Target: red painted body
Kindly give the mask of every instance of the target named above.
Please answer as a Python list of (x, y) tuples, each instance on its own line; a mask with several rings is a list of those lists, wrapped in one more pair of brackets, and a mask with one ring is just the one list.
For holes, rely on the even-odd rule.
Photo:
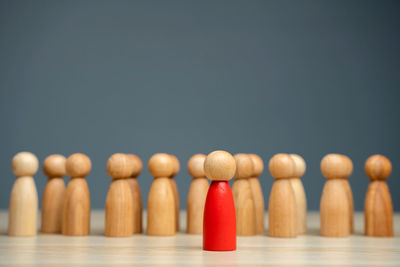
[(204, 212), (203, 235), (203, 249), (211, 251), (229, 251), (236, 250), (236, 217), (233, 197), (231, 189), (227, 181), (213, 181), (211, 184), (207, 195)]

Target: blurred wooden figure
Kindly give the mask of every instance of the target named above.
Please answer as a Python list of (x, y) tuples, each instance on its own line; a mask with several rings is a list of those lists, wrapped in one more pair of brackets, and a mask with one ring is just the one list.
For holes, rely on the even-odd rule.
[(189, 173), (193, 178), (189, 189), (187, 201), (187, 233), (192, 234), (201, 234), (203, 231), (203, 219), (205, 202), (209, 186), (208, 180), (205, 176), (204, 167), (204, 162), (207, 155), (201, 154), (196, 154), (190, 158), (187, 164), (187, 168)]
[(131, 188), (133, 196), (134, 226), (134, 233), (142, 233), (142, 216), (143, 210), (142, 197), (140, 187), (137, 178), (140, 174), (142, 170), (143, 165), (141, 160), (137, 155), (133, 154), (127, 154), (127, 155), (132, 162), (133, 166), (134, 166), (133, 171), (129, 178), (127, 180)]
[(339, 154), (328, 154), (321, 160), (321, 171), (327, 180), (324, 186), (320, 203), (321, 235), (329, 237), (341, 237), (348, 236), (351, 232), (351, 215), (352, 217), (351, 203), (347, 186), (345, 180), (351, 175), (353, 168), (352, 161), (347, 156)]
[(9, 207), (8, 230), (8, 235), (13, 236), (33, 236), (37, 234), (37, 224), (38, 202), (38, 195), (35, 182), (32, 176), (36, 174), (39, 165), (37, 157), (33, 154), (29, 152), (21, 152), (16, 154), (12, 160), (12, 168), (13, 172), (17, 177), (13, 185), (10, 198)]
[(63, 209), (62, 232), (63, 235), (78, 236), (88, 235), (90, 232), (90, 195), (88, 186), (85, 177), (91, 172), (91, 161), (85, 154), (79, 153), (75, 153), (68, 157), (66, 164), (66, 172), (72, 178), (68, 184), (65, 195)]
[(365, 173), (371, 180), (366, 194), (364, 211), (365, 221), (365, 235), (379, 237), (393, 237), (393, 210), (392, 201), (389, 189), (385, 180), (391, 175), (392, 167), (390, 160), (386, 157), (382, 155), (373, 155), (368, 158), (365, 164)]
[(256, 226), (256, 234), (264, 234), (265, 230), (264, 221), (265, 213), (265, 209), (264, 198), (261, 186), (258, 178), (264, 170), (264, 164), (262, 159), (258, 155), (254, 154), (249, 154), (250, 157), (253, 163), (253, 172), (252, 176), (248, 179), (250, 184), (251, 189), (254, 201), (255, 214)]
[(207, 194), (204, 212), (203, 235), (203, 249), (211, 251), (229, 251), (236, 250), (236, 222), (235, 209), (233, 197), (228, 181), (234, 176), (236, 169), (236, 165), (235, 160), (230, 153), (223, 151), (214, 151), (207, 156), (204, 165), (204, 170), (207, 177), (212, 181)]
[(107, 171), (110, 177), (113, 179), (110, 185), (106, 199), (105, 212), (105, 236), (112, 237), (125, 237), (133, 235), (134, 231), (134, 222), (133, 195), (132, 190), (127, 180), (132, 174), (134, 167), (132, 160), (130, 159), (128, 155), (120, 153), (116, 153), (109, 158), (107, 164)]
[(170, 178), (173, 174), (175, 169), (172, 158), (169, 154), (161, 153), (157, 153), (152, 156), (149, 161), (148, 166), (150, 172), (154, 178), (149, 192), (147, 210), (147, 235), (165, 236), (174, 235), (176, 231), (176, 222), (175, 203), (173, 190), (171, 184)]
[(297, 237), (297, 212), (296, 197), (290, 179), (294, 176), (295, 168), (295, 162), (289, 154), (276, 154), (269, 160), (269, 169), (271, 176), (275, 178), (271, 191), (269, 202), (268, 219), (269, 217), (269, 236), (274, 237)]
[(66, 187), (63, 178), (66, 173), (66, 159), (64, 156), (57, 154), (48, 156), (43, 163), (43, 171), (48, 178), (43, 194), (42, 200), (41, 215), (41, 232), (46, 233), (61, 233), (62, 223), (63, 206)]
[(252, 160), (249, 155), (245, 154), (236, 154), (234, 156), (236, 163), (236, 171), (234, 177), (235, 178), (232, 189), (233, 196), (235, 205), (236, 221), (236, 232), (238, 236), (247, 236), (256, 234), (256, 226), (255, 207), (254, 200), (249, 179), (254, 173), (254, 169)]
[(304, 189), (303, 184), (300, 178), (303, 176), (306, 170), (306, 164), (303, 158), (296, 154), (290, 154), (295, 163), (295, 168), (294, 177), (290, 179), (295, 195), (296, 199), (297, 213), (297, 224), (298, 234), (302, 234), (306, 233), (307, 225), (307, 204), (306, 197)]
[(176, 180), (174, 179), (179, 172), (180, 170), (180, 163), (177, 157), (173, 155), (170, 155), (172, 160), (173, 166), (173, 172), (171, 176), (169, 177), (170, 179), (171, 186), (173, 191), (175, 208), (175, 215), (176, 231), (179, 231), (179, 221), (180, 203), (179, 192), (177, 187)]

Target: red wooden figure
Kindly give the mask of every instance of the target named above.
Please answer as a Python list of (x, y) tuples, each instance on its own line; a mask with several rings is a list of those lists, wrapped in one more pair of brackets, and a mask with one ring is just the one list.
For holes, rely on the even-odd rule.
[(222, 151), (214, 151), (208, 155), (204, 163), (204, 170), (206, 175), (212, 182), (209, 189), (206, 200), (204, 212), (203, 235), (203, 249), (213, 251), (229, 251), (236, 250), (236, 220), (234, 202), (231, 189), (227, 181), (231, 179), (235, 173), (236, 167), (235, 159), (228, 152)]

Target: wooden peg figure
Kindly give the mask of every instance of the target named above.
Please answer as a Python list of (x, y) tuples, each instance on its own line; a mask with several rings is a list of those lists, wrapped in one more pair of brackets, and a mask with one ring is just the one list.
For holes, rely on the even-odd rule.
[(269, 201), (269, 208), (268, 212), (269, 226), (268, 232), (271, 237), (297, 237), (297, 212), (296, 197), (290, 179), (294, 176), (295, 168), (295, 162), (289, 154), (276, 154), (269, 160), (269, 169), (271, 176), (275, 178), (271, 191)]
[(249, 179), (253, 175), (254, 171), (253, 163), (249, 155), (245, 154), (237, 154), (234, 156), (236, 163), (236, 171), (234, 177), (235, 178), (232, 189), (235, 206), (236, 220), (236, 231), (238, 236), (247, 236), (256, 234), (256, 226), (255, 207), (254, 200)]
[(132, 174), (134, 167), (131, 160), (128, 155), (120, 153), (116, 153), (109, 158), (107, 164), (107, 171), (110, 177), (113, 179), (110, 185), (106, 199), (105, 214), (105, 236), (112, 237), (125, 237), (133, 235), (134, 231), (134, 222), (133, 195), (132, 190), (127, 180)]
[(307, 223), (307, 208), (306, 197), (304, 189), (303, 184), (300, 178), (303, 176), (306, 170), (306, 164), (303, 158), (296, 154), (290, 154), (295, 164), (295, 168), (294, 177), (290, 179), (295, 195), (296, 199), (297, 211), (297, 227), (299, 235), (306, 233)]
[(134, 233), (142, 233), (142, 213), (143, 208), (141, 192), (139, 184), (137, 178), (140, 174), (142, 170), (143, 165), (141, 160), (137, 155), (133, 154), (127, 154), (127, 155), (132, 162), (133, 166), (133, 171), (131, 175), (127, 180), (130, 185), (132, 191), (133, 197), (134, 224)]
[(175, 203), (173, 190), (171, 185), (170, 178), (173, 174), (175, 169), (172, 158), (169, 154), (161, 153), (157, 153), (152, 156), (149, 161), (148, 166), (150, 172), (154, 178), (149, 192), (147, 210), (147, 235), (166, 236), (174, 235), (176, 231), (176, 224), (175, 220), (176, 216), (175, 209)]
[(173, 172), (171, 176), (169, 177), (174, 196), (175, 210), (175, 215), (176, 231), (179, 231), (179, 222), (180, 202), (179, 193), (175, 179), (174, 179), (179, 172), (180, 170), (180, 163), (177, 157), (173, 155), (170, 155), (172, 160), (173, 166)]
[(264, 170), (264, 164), (262, 158), (255, 154), (249, 154), (250, 157), (253, 163), (253, 172), (252, 176), (248, 179), (250, 184), (254, 201), (255, 212), (256, 228), (256, 234), (264, 234), (265, 230), (264, 222), (265, 212), (264, 198), (260, 183), (258, 178)]
[(190, 158), (188, 162), (187, 167), (189, 173), (193, 178), (189, 190), (187, 201), (187, 234), (201, 234), (203, 231), (203, 219), (205, 202), (209, 186), (209, 184), (204, 171), (204, 162), (207, 155), (201, 154), (196, 154)]
[(8, 235), (13, 236), (33, 236), (37, 234), (37, 224), (38, 202), (38, 195), (35, 182), (32, 176), (35, 175), (38, 169), (38, 160), (36, 156), (29, 152), (21, 152), (16, 154), (12, 160), (12, 171), (17, 177), (13, 185), (10, 198), (9, 207), (8, 230)]
[(212, 181), (207, 194), (204, 213), (203, 234), (203, 249), (211, 251), (229, 251), (236, 250), (236, 222), (234, 202), (232, 192), (228, 183), (228, 181), (234, 176), (236, 169), (236, 165), (235, 160), (230, 153), (223, 151), (214, 151), (207, 156), (204, 163), (204, 169), (207, 179), (208, 177)]
[(347, 156), (339, 154), (328, 154), (321, 160), (321, 171), (323, 175), (327, 180), (324, 186), (321, 199), (320, 208), (321, 230), (321, 235), (329, 237), (341, 237), (348, 236), (351, 232), (351, 217), (352, 213), (351, 206), (351, 201), (346, 183), (346, 179), (351, 175), (353, 168), (352, 162)]
[(85, 177), (91, 172), (91, 161), (85, 154), (79, 153), (75, 153), (68, 157), (66, 164), (66, 172), (71, 178), (68, 184), (65, 195), (63, 209), (62, 232), (63, 235), (78, 236), (88, 235), (90, 232), (90, 195), (88, 186)]
[(390, 160), (386, 157), (382, 155), (372, 155), (366, 160), (365, 167), (365, 173), (371, 180), (366, 194), (364, 211), (365, 221), (365, 235), (379, 237), (393, 237), (393, 210), (392, 201), (389, 189), (385, 180), (391, 175), (392, 167)]
[(48, 178), (43, 194), (42, 200), (41, 215), (41, 232), (46, 233), (61, 233), (62, 222), (63, 206), (65, 192), (66, 188), (63, 178), (66, 173), (66, 159), (64, 156), (57, 154), (48, 156), (43, 163), (43, 171)]

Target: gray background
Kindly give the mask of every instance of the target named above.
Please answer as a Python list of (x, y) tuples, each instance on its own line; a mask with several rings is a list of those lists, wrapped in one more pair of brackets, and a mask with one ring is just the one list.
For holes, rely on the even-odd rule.
[[(223, 149), (233, 152), (252, 152), (260, 154), (266, 163), (273, 154), (280, 152), (299, 153), (306, 159), (308, 168), (303, 180), (310, 209), (317, 211), (324, 181), (319, 169), (320, 159), (327, 153), (335, 152), (349, 155), (353, 160), (355, 168), (350, 180), (354, 194), (356, 209), (361, 211), (368, 182), (363, 171), (364, 160), (371, 154), (380, 153), (388, 156), (393, 164), (393, 173), (388, 181), (396, 211), (400, 209), (399, 145), (400, 29), (400, 2), (395, 1), (123, 1), (0, 1), (0, 115), (1, 129), (0, 175), (0, 208), (7, 209), (10, 191), (14, 180), (10, 165), (12, 155), (23, 150), (35, 152), (41, 162), (48, 154), (83, 152), (91, 157), (94, 166), (88, 178), (93, 208), (103, 208), (110, 179), (105, 172), (106, 159), (114, 152), (131, 152), (139, 155), (146, 165), (152, 153), (165, 152), (177, 154), (183, 167), (177, 178), (182, 204), (184, 208), (190, 181), (186, 168), (187, 159), (194, 153)], [(145, 203), (152, 178), (145, 167), (139, 179)], [(265, 171), (260, 178), (267, 204), (273, 178)], [(40, 195), (43, 190), (46, 180), (41, 170), (35, 177)]]

